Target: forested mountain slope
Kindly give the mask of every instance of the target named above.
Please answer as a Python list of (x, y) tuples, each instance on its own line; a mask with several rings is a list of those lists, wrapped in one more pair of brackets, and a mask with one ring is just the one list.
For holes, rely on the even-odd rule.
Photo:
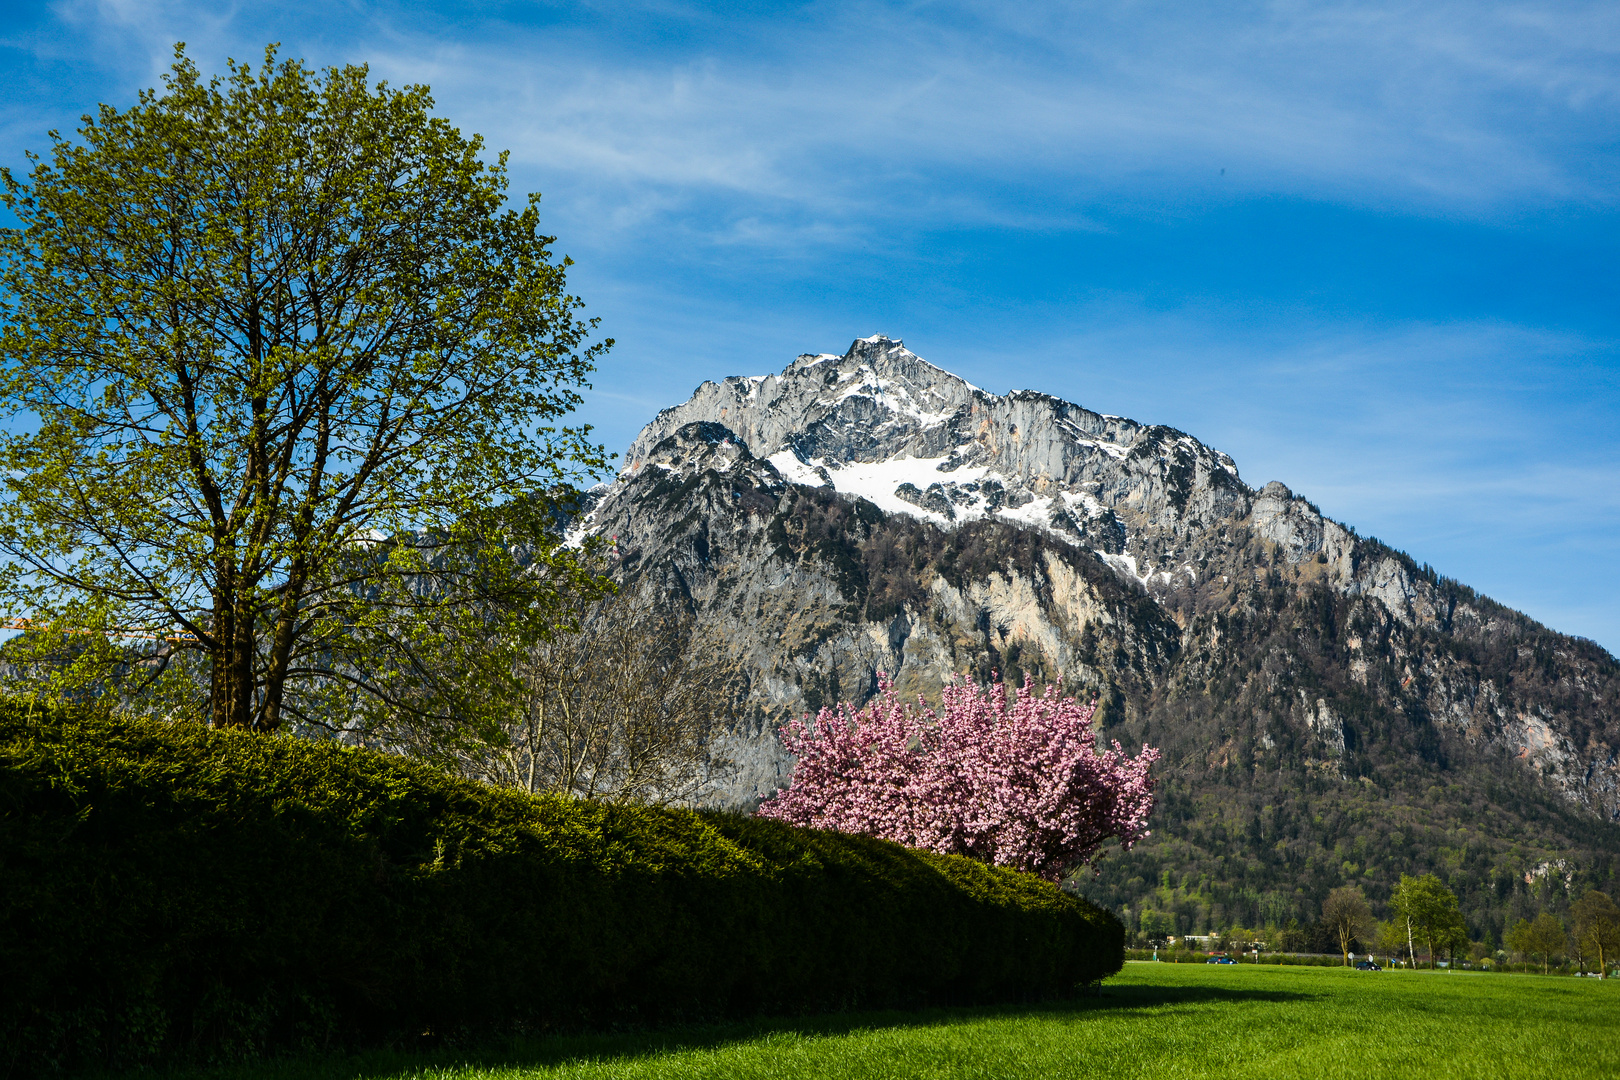
[(1620, 836), (1620, 664), (1594, 644), (1554, 633), (1328, 518), (1278, 483), (1250, 489), (1230, 459), (1182, 432), (1099, 414), (1039, 393), (990, 394), (924, 362), (894, 340), (857, 340), (846, 355), (801, 356), (779, 375), (703, 383), (688, 402), (660, 413), (630, 448), (621, 477), (596, 492), (579, 527), (613, 538), (621, 577), (649, 579), (724, 632), (745, 719), (723, 740), (735, 767), (714, 778), (712, 797), (735, 806), (760, 799), (784, 781), (791, 767), (773, 732), (783, 719), (837, 700), (865, 700), (885, 670), (905, 689), (931, 696), (952, 672), (1062, 680), (1076, 693), (1099, 694), (1107, 737), (1162, 746), (1166, 754), (1155, 836), (1128, 855), (1108, 855), (1085, 890), (1117, 907), (1172, 911), (1188, 931), (1203, 925), (1311, 919), (1329, 887), (1355, 880), (1378, 901), (1403, 872), (1440, 871), (1460, 892), (1477, 932), (1493, 932), (1546, 889), (1610, 879)]

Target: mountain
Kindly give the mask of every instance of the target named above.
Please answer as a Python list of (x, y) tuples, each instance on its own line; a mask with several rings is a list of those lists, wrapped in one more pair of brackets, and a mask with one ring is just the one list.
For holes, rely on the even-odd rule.
[(1324, 515), (1278, 482), (1250, 488), (1230, 457), (1175, 429), (1102, 414), (1036, 391), (994, 395), (924, 361), (894, 339), (858, 339), (844, 355), (802, 355), (778, 374), (702, 383), (687, 402), (661, 411), (631, 445), (618, 479), (595, 490), (578, 528), (613, 538), (619, 577), (648, 580), (724, 633), (744, 718), (720, 740), (734, 767), (713, 779), (713, 800), (747, 807), (784, 783), (792, 768), (774, 733), (782, 720), (839, 700), (865, 701), (883, 670), (904, 690), (932, 697), (951, 673), (1049, 681), (1100, 699), (1104, 735), (1165, 750), (1155, 836), (1131, 852), (1108, 855), (1082, 887), (1135, 920), (1148, 907), (1174, 915), (1186, 931), (1209, 925), (1312, 922), (1327, 889), (1353, 881), (1380, 900), (1403, 872), (1440, 871), (1459, 891), (1477, 933), (1500, 935), (1503, 920), (1615, 876), (1620, 845), (1620, 663), (1592, 642), (1560, 635)]

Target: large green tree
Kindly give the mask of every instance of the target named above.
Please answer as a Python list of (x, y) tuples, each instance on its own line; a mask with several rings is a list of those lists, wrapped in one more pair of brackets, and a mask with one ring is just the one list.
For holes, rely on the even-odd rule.
[(1575, 926), (1575, 938), (1582, 948), (1589, 951), (1588, 955), (1595, 955), (1600, 977), (1607, 979), (1610, 966), (1620, 951), (1620, 907), (1606, 894), (1596, 890), (1589, 890), (1571, 908)]
[(1392, 898), (1392, 906), (1397, 916), (1405, 922), (1410, 939), (1420, 939), (1425, 942), (1432, 967), (1435, 966), (1437, 948), (1450, 946), (1459, 936), (1466, 942), (1466, 929), (1455, 894), (1432, 873), (1416, 877), (1403, 874)]
[(1376, 924), (1374, 947), (1391, 962), (1406, 952), (1410, 939), (1408, 926), (1404, 920), (1398, 918)]
[(98, 687), (224, 725), (274, 731), (291, 718), (331, 726), (357, 715), (408, 720), (413, 731), (468, 719), (499, 698), (504, 658), (485, 646), (534, 638), (560, 595), (593, 583), (552, 529), (555, 494), (606, 463), (585, 429), (550, 426), (579, 403), (577, 390), (610, 340), (596, 343), (538, 220), (538, 195), (508, 206), (505, 154), (494, 159), (432, 110), (427, 87), (373, 85), (364, 66), (313, 71), (298, 61), (229, 66), (228, 75), (204, 79), (179, 46), (171, 72), (132, 107), (85, 117), (77, 142), (58, 136), (24, 179), (3, 171), (4, 203), (21, 224), (0, 234), (0, 395), (10, 432), (0, 437), (0, 547), (5, 615), (29, 618), (59, 686)]

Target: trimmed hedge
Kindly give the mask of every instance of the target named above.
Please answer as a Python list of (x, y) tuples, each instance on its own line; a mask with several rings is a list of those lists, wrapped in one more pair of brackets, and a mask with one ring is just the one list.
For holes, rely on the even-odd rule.
[(0, 1073), (241, 1057), (277, 1050), (398, 1042), (465, 1033), (694, 1021), (753, 1013), (993, 1002), (1060, 996), (1120, 970), (1123, 929), (1112, 915), (1031, 876), (878, 841), (728, 814), (625, 807), (525, 796), (451, 778), (417, 761), (307, 741), (72, 713), (35, 714), (0, 701)]

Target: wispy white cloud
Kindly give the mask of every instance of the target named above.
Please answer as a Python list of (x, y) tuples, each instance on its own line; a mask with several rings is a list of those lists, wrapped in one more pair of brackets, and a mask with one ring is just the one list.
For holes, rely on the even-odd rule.
[[(180, 37), (200, 53), (256, 57), (267, 34), (316, 62), (364, 59), (390, 80), (431, 82), (447, 113), (512, 151), (519, 168), (553, 186), (607, 192), (625, 229), (707, 198), (743, 199), (746, 217), (953, 214), (964, 223), (1006, 217), (1005, 185), (1064, 186), (1040, 216), (1048, 225), (1083, 224), (1085, 200), (1108, 190), (1201, 186), (1191, 197), (1218, 198), (1265, 192), (1486, 214), (1518, 202), (1613, 201), (1617, 168), (1609, 148), (1620, 133), (1620, 9), (1609, 3), (1534, 4), (1410, 3), (1131, 4), (848, 3), (825, 5), (797, 17), (723, 24), (701, 8), (664, 5), (601, 14), (591, 27), (484, 22), (475, 9), (423, 11), (361, 5), (260, 8), (125, 0), (63, 0), (58, 15), (142, 85), (153, 82)], [(653, 17), (671, 22), (670, 39), (651, 49), (616, 31)], [(919, 196), (945, 185), (957, 193), (949, 206)]]
[[(502, 86), (538, 88), (546, 106), (528, 130), (528, 147), (557, 167), (575, 161), (622, 176), (727, 187), (763, 198), (840, 199), (846, 191), (949, 170), (971, 180), (1056, 172), (1086, 186), (1228, 170), (1228, 184), (1241, 190), (1280, 190), (1375, 201), (1408, 199), (1489, 204), (1505, 198), (1610, 199), (1606, 173), (1579, 154), (1583, 141), (1606, 142), (1614, 133), (1620, 27), (1598, 7), (1483, 16), (1474, 5), (1367, 7), (1304, 5), (1222, 9), (1223, 16), (1200, 18), (1185, 6), (1110, 8), (997, 7), (985, 9), (867, 5), (840, 8), (832, 18), (770, 45), (759, 60), (700, 54), (665, 63), (563, 64), (494, 76)], [(406, 68), (420, 61), (409, 52), (393, 61)]]

